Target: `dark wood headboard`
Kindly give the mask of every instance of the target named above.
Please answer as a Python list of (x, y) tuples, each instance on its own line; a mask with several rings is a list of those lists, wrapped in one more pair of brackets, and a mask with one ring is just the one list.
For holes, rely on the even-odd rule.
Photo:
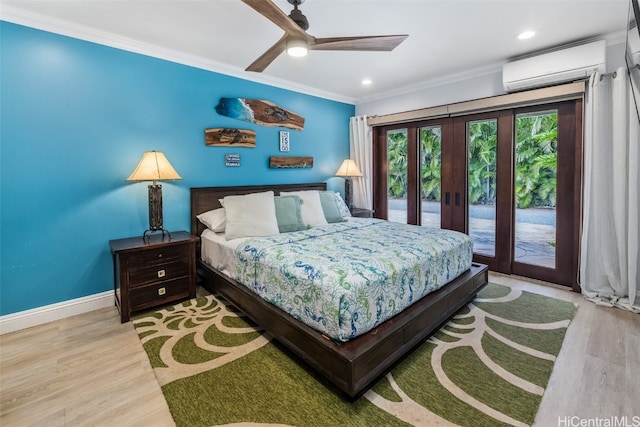
[(199, 237), (206, 228), (197, 218), (198, 214), (222, 207), (219, 200), (227, 196), (248, 194), (273, 190), (276, 196), (282, 191), (318, 190), (322, 191), (326, 190), (326, 183), (322, 182), (320, 183), (294, 184), (284, 184), (245, 186), (205, 187), (191, 188), (190, 192), (191, 204), (191, 233)]

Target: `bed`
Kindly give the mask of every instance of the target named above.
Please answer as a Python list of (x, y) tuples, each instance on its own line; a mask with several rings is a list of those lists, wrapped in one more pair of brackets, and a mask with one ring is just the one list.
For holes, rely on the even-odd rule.
[[(259, 289), (240, 283), (244, 276), (231, 274), (219, 265), (213, 266), (204, 260), (200, 247), (197, 258), (197, 272), (202, 285), (211, 291), (220, 294), (273, 336), (278, 341), (331, 382), (339, 390), (352, 399), (356, 398), (389, 370), (405, 355), (469, 302), (487, 282), (487, 267), (473, 262), (459, 275), (454, 261), (447, 261), (447, 269), (451, 269), (457, 277), (435, 290), (427, 290), (428, 294), (424, 296), (420, 293), (410, 297), (403, 294), (398, 300), (402, 311), (385, 320), (379, 323), (356, 325), (353, 318), (333, 322), (334, 328), (323, 330), (299, 313), (288, 313), (275, 305), (280, 302), (281, 297), (270, 294), (259, 296)], [(322, 183), (255, 186), (191, 188), (191, 232), (201, 237), (203, 248), (208, 239), (207, 227), (196, 217), (200, 214), (220, 208), (223, 197), (272, 191), (277, 195), (283, 192), (310, 190), (326, 191), (326, 184)], [(319, 227), (290, 234), (296, 249), (301, 241), (307, 239), (315, 241), (327, 238), (336, 240), (335, 233), (331, 227)], [(346, 240), (355, 229), (369, 229), (370, 233), (378, 227), (384, 228), (386, 223), (378, 220), (362, 220), (336, 225)], [(254, 245), (263, 244), (264, 239), (257, 239), (241, 246), (255, 251)], [(267, 246), (280, 245), (283, 238), (272, 237)], [(322, 312), (323, 316), (308, 316), (312, 319), (321, 317), (325, 324), (324, 313), (333, 312), (331, 308)], [(393, 300), (391, 296), (385, 295), (377, 299), (386, 302)], [(379, 303), (376, 310), (369, 307), (369, 312), (381, 313)], [(414, 291), (415, 283), (411, 280), (410, 289)], [(273, 271), (288, 269), (281, 266)], [(350, 326), (340, 329), (338, 324)], [(348, 305), (341, 299), (338, 304)], [(258, 247), (261, 254), (264, 248)]]

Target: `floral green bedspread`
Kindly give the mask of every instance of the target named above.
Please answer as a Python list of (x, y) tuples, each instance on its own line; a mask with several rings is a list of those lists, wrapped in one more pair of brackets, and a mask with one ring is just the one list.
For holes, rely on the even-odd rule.
[(346, 341), (366, 332), (398, 313), (425, 295), (438, 289), (471, 267), (472, 241), (467, 235), (454, 231), (408, 225), (373, 219), (358, 219), (270, 237), (249, 239), (237, 247), (238, 264), (235, 279), (244, 284), (267, 301), (279, 307), (297, 319), (335, 340)]

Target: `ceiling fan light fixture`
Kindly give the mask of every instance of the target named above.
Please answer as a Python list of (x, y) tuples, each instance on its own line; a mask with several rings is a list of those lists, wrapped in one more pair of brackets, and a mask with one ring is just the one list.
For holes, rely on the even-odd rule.
[(295, 57), (302, 57), (307, 55), (308, 51), (308, 45), (305, 40), (297, 39), (292, 39), (287, 42), (287, 55)]

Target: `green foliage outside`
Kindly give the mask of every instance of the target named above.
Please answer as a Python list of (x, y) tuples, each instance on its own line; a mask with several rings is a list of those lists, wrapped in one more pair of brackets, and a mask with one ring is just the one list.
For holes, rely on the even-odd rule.
[(556, 207), (557, 159), (557, 112), (551, 112), (544, 114), (516, 117), (516, 205), (521, 208), (534, 207)]
[[(553, 112), (517, 116), (515, 123), (516, 151), (516, 176), (515, 195), (518, 208), (537, 207), (556, 207), (557, 149), (557, 114)], [(496, 164), (497, 120), (469, 122), (468, 129), (469, 159), (469, 204), (494, 204), (496, 195)], [(421, 187), (423, 201), (440, 201), (441, 167), (441, 127), (420, 128), (420, 137)], [(408, 163), (407, 148), (408, 142), (406, 129), (387, 133), (388, 153), (388, 195), (392, 198), (402, 198), (406, 196), (407, 188), (407, 169)]]
[(469, 191), (468, 198), (469, 204), (494, 204), (496, 196), (497, 134), (497, 120), (486, 120), (488, 121), (470, 122), (467, 129), (468, 137), (468, 166), (469, 174), (468, 181)]
[(441, 191), (440, 193), (441, 183), (441, 127), (430, 127), (420, 129), (421, 151), (420, 150), (421, 159), (422, 196), (424, 200), (435, 201), (440, 201)]
[(408, 163), (407, 152), (408, 139), (406, 130), (402, 131), (389, 132), (387, 135), (388, 143), (387, 153), (388, 169), (388, 197), (401, 198), (405, 197), (407, 190), (407, 167)]

